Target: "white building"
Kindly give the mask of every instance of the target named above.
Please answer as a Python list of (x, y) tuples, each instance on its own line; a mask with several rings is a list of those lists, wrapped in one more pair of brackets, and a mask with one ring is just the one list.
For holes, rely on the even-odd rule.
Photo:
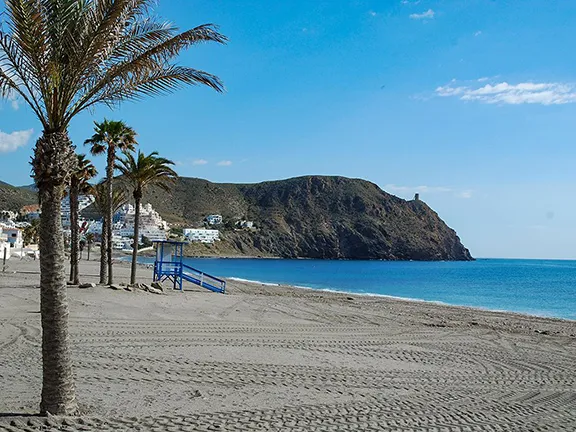
[[(135, 215), (135, 210), (134, 206), (130, 204), (126, 204), (114, 215), (112, 231), (112, 248), (119, 250), (127, 250), (132, 248), (134, 231)], [(151, 241), (163, 241), (167, 239), (169, 230), (169, 226), (153, 208), (150, 203), (140, 207), (139, 230), (140, 239), (138, 240), (141, 244), (143, 236), (147, 238)], [(101, 241), (102, 225), (102, 220), (88, 222), (85, 228), (86, 232), (93, 233), (98, 241)]]
[(94, 234), (95, 238), (99, 240), (101, 240), (102, 229), (102, 225), (103, 225), (101, 220), (97, 221), (91, 220), (93, 221), (89, 221), (89, 225), (86, 231), (88, 233)]
[(132, 248), (133, 240), (129, 238), (113, 233), (112, 238), (112, 249), (119, 250), (133, 249)]
[(211, 225), (215, 225), (222, 224), (223, 219), (221, 215), (215, 214), (214, 215), (210, 215), (206, 216), (205, 220)]
[[(167, 239), (167, 232), (162, 229), (158, 227), (152, 226), (143, 226), (141, 225), (139, 230), (140, 242), (142, 242), (142, 237), (146, 237), (151, 241), (163, 241)], [(120, 229), (116, 231), (120, 236), (125, 237), (129, 237), (133, 236), (134, 232), (134, 225), (130, 225)]]
[(31, 204), (33, 205), (29, 205), (23, 206), (20, 210), (20, 215), (25, 216), (28, 221), (39, 219), (41, 214), (41, 210), (40, 206), (36, 204)]
[(15, 212), (7, 210), (3, 210), (1, 211), (0, 212), (0, 221), (9, 221), (14, 220), (17, 218), (18, 214)]
[(3, 226), (1, 228), (2, 233), (7, 236), (7, 241), (11, 248), (16, 248), (20, 249), (24, 247), (23, 242), (22, 229), (14, 228)]
[[(147, 237), (150, 241), (163, 241), (167, 239), (169, 227), (167, 223), (162, 218), (153, 208), (150, 203), (140, 207), (139, 228), (140, 243), (143, 237)], [(128, 204), (122, 207), (119, 213), (119, 221), (114, 224), (113, 232), (124, 239), (132, 237), (134, 233), (135, 215), (135, 210), (134, 205)]]
[(213, 243), (220, 240), (219, 235), (219, 230), (205, 229), (186, 228), (182, 230), (184, 235), (189, 241), (205, 243)]
[[(70, 201), (68, 196), (61, 201), (61, 212), (62, 222), (63, 226), (70, 226)], [(78, 211), (80, 212), (89, 206), (93, 203), (95, 199), (92, 195), (79, 195), (78, 200)]]
[(254, 226), (254, 222), (252, 221), (245, 220), (241, 220), (237, 222), (237, 226), (241, 228), (245, 228), (252, 229)]

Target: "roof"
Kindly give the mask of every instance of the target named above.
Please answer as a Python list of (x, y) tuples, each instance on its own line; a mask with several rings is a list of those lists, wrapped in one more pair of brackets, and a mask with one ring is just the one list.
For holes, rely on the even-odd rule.
[(26, 205), (21, 208), (20, 212), (22, 213), (26, 213), (39, 212), (40, 210), (40, 205), (36, 204), (32, 204), (30, 205)]

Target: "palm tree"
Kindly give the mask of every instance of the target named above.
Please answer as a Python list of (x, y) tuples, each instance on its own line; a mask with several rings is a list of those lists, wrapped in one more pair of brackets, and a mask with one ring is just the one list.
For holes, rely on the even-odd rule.
[[(99, 213), (102, 217), (101, 243), (100, 250), (100, 284), (104, 284), (107, 282), (108, 270), (108, 252), (106, 235), (107, 231), (106, 215), (109, 207), (108, 202), (107, 186), (105, 180), (92, 187), (91, 192), (95, 199), (94, 203)], [(128, 201), (128, 197), (125, 188), (114, 188), (111, 203), (112, 213), (115, 214)]]
[(94, 234), (91, 232), (90, 232), (86, 234), (85, 239), (86, 237), (87, 253), (87, 261), (90, 261), (90, 256), (91, 248), (94, 242)]
[[(136, 136), (136, 132), (122, 121), (109, 121), (105, 119), (102, 123), (95, 122), (95, 134), (84, 143), (91, 145), (91, 154), (97, 155), (107, 152), (106, 181), (108, 203), (113, 195), (113, 177), (116, 159), (116, 151), (134, 151), (135, 145), (137, 145)], [(113, 215), (112, 208), (107, 208), (105, 215), (105, 221), (106, 229), (105, 234), (106, 238), (108, 274), (108, 285), (113, 284), (112, 249), (112, 223)]]
[(77, 155), (77, 168), (71, 176), (69, 196), (70, 206), (71, 249), (70, 262), (70, 281), (75, 285), (79, 285), (79, 259), (78, 255), (79, 247), (79, 209), (78, 198), (80, 193), (84, 193), (88, 191), (90, 187), (88, 181), (97, 175), (97, 171), (93, 164), (87, 159), (85, 155)]
[(24, 245), (28, 245), (37, 243), (39, 234), (38, 232), (39, 224), (39, 219), (34, 219), (24, 228), (23, 233), (23, 241)]
[(134, 236), (130, 282), (133, 286), (136, 282), (136, 269), (139, 237), (139, 228), (140, 206), (144, 190), (148, 187), (154, 185), (169, 190), (169, 184), (173, 182), (177, 176), (176, 172), (170, 167), (174, 162), (164, 158), (158, 157), (158, 152), (152, 152), (147, 156), (139, 150), (136, 159), (132, 153), (125, 152), (125, 157), (120, 159), (117, 166), (124, 178), (132, 187), (132, 193), (135, 203)]
[(69, 346), (68, 305), (66, 293), (65, 254), (62, 232), (60, 203), (76, 164), (73, 147), (68, 134), (69, 123), (80, 113), (99, 104), (112, 106), (126, 100), (136, 100), (148, 95), (170, 92), (184, 85), (206, 85), (218, 91), (223, 91), (222, 82), (215, 76), (202, 71), (173, 64), (182, 50), (205, 41), (225, 43), (226, 39), (213, 25), (202, 25), (181, 33), (171, 24), (158, 21), (151, 13), (154, 0), (4, 0), (3, 25), (0, 29), (0, 98), (18, 98), (28, 105), (42, 125), (42, 133), (36, 144), (32, 161), (33, 178), (38, 189), (42, 213), (39, 242), (41, 266), (41, 303), (43, 378), (40, 412), (56, 415), (76, 413), (77, 406)]

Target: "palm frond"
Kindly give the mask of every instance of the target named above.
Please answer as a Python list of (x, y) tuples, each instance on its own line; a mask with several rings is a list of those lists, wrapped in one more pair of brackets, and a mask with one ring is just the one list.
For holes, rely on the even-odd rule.
[(223, 84), (216, 76), (190, 67), (175, 66), (174, 61), (183, 50), (204, 42), (226, 43), (227, 39), (210, 23), (180, 33), (175, 25), (155, 19), (150, 12), (155, 0), (6, 0), (6, 21), (0, 31), (0, 98), (16, 94), (28, 104), (39, 118), (45, 130), (63, 131), (76, 114), (98, 103), (112, 105), (125, 100), (138, 99), (145, 96), (171, 92), (184, 85), (205, 85), (223, 92)]
[(139, 151), (136, 157), (130, 153), (126, 153), (124, 158), (119, 159), (116, 167), (121, 173), (125, 180), (131, 184), (134, 195), (140, 194), (149, 186), (154, 185), (169, 191), (169, 185), (174, 182), (177, 177), (177, 173), (170, 167), (175, 164), (170, 160), (159, 157), (157, 152), (153, 152), (147, 155)]
[(95, 126), (95, 132), (92, 137), (86, 140), (84, 144), (91, 146), (91, 153), (95, 155), (104, 153), (107, 149), (111, 148), (114, 154), (117, 148), (122, 151), (134, 150), (137, 143), (135, 130), (121, 121), (111, 121), (105, 119), (102, 123), (94, 122)]
[(83, 193), (87, 193), (91, 190), (91, 186), (88, 182), (97, 175), (97, 170), (91, 162), (84, 154), (80, 154), (76, 156), (78, 159), (77, 168), (73, 175), (78, 184), (79, 192)]
[[(107, 204), (108, 198), (105, 180), (102, 181), (91, 187), (90, 192), (95, 198), (94, 204), (99, 213), (104, 216), (107, 210)], [(126, 189), (119, 185), (115, 185), (112, 198), (112, 210), (114, 214), (124, 205), (128, 202), (128, 195)]]

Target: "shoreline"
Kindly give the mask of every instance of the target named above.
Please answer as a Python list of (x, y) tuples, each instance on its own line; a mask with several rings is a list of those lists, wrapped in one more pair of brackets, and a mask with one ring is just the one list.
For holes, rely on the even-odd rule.
[(264, 282), (256, 280), (252, 280), (235, 277), (225, 277), (224, 280), (229, 281), (234, 281), (258, 285), (306, 290), (351, 296), (364, 297), (379, 298), (412, 303), (436, 305), (441, 307), (458, 308), (473, 311), (506, 314), (510, 314), (515, 316), (563, 321), (576, 324), (576, 319), (533, 314), (528, 313), (502, 309), (493, 309), (475, 306), (452, 304), (440, 301), (396, 296), (383, 294), (371, 293), (360, 293), (328, 288), (318, 288), (296, 285), (268, 282)]
[[(493, 309), (474, 306), (452, 304), (440, 301), (395, 296), (383, 294), (367, 293), (358, 293), (326, 288), (318, 288), (280, 283), (270, 282), (266, 282), (235, 277), (226, 277), (216, 276), (228, 282), (236, 282), (249, 285), (256, 287), (261, 286), (293, 290), (299, 290), (317, 293), (332, 294), (340, 296), (356, 297), (360, 299), (365, 298), (370, 298), (376, 300), (380, 299), (401, 302), (435, 306), (449, 308), (453, 308), (464, 311), (508, 315), (519, 318), (538, 319), (576, 324), (576, 320), (567, 318), (532, 314), (523, 312), (499, 309)], [(4, 273), (7, 274), (40, 275), (40, 271), (15, 271)], [(127, 262), (129, 261), (121, 260), (115, 263), (117, 267), (122, 266), (128, 269)], [(138, 263), (138, 268), (144, 268), (149, 270), (152, 264)], [(95, 273), (93, 274), (85, 274), (82, 276), (95, 278), (100, 276)]]
[[(494, 309), (486, 307), (447, 303), (439, 300), (427, 300), (419, 298), (415, 298), (368, 292), (362, 293), (323, 287), (319, 288), (315, 287), (278, 282), (268, 282), (231, 276), (227, 277), (216, 275), (216, 277), (228, 281), (250, 284), (256, 286), (261, 286), (276, 287), (284, 289), (289, 289), (302, 290), (319, 293), (334, 294), (346, 296), (352, 296), (360, 298), (385, 299), (395, 301), (452, 308), (456, 308), (473, 312), (481, 312), (509, 315), (520, 317), (542, 319), (576, 324), (576, 319), (547, 315), (541, 315), (527, 312), (502, 309)], [(130, 257), (123, 255), (115, 255), (115, 267), (121, 266), (130, 269)], [(137, 262), (138, 267), (148, 270), (154, 267), (152, 263), (147, 263)], [(15, 271), (14, 273), (33, 275), (40, 275), (39, 271)], [(98, 272), (84, 275), (90, 277), (98, 277)], [(221, 257), (210, 257), (205, 259), (221, 259)]]
[[(425, 303), (426, 304), (435, 304), (453, 307), (460, 307), (483, 311), (507, 313), (522, 315), (533, 317), (562, 320), (572, 322), (576, 322), (576, 318), (572, 318), (543, 313), (538, 314), (530, 311), (493, 308), (479, 305), (475, 305), (451, 303), (442, 300), (424, 299), (416, 297), (412, 297), (396, 296), (388, 294), (369, 292), (357, 292), (325, 286), (319, 287), (272, 281), (268, 282), (255, 279), (248, 279), (235, 276), (230, 276), (226, 277), (218, 276), (218, 277), (226, 279), (242, 281), (258, 284), (265, 284), (273, 286), (289, 286), (297, 288), (318, 291), (343, 293), (342, 294), (374, 297)], [(222, 259), (218, 257), (210, 258), (192, 258), (195, 259)], [(499, 260), (497, 259), (482, 259), (485, 260)]]

